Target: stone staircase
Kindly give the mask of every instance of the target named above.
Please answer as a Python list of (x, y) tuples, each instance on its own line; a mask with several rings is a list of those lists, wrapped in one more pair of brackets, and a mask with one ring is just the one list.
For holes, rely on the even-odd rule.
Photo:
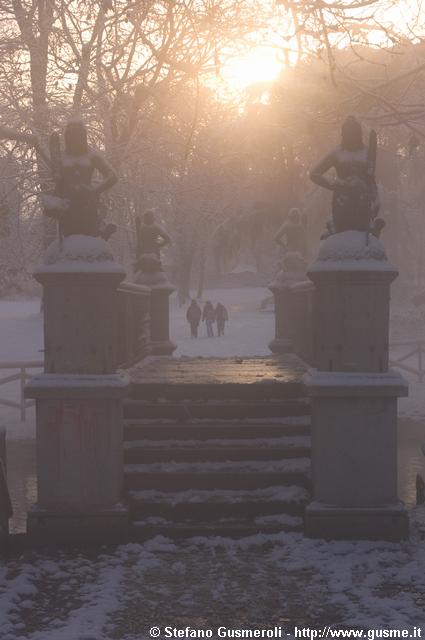
[(208, 389), (208, 385), (199, 386), (195, 395), (191, 386), (177, 390), (175, 384), (154, 386), (150, 383), (134, 385), (132, 396), (125, 404), (124, 458), (125, 464), (125, 490), (131, 518), (131, 537), (137, 540), (160, 534), (175, 538), (202, 535), (218, 535), (236, 537), (253, 534), (303, 530), (303, 510), (310, 497), (310, 406), (302, 394), (301, 385), (282, 383), (272, 386), (258, 383), (247, 392), (247, 385), (240, 385), (219, 394), (216, 387)]

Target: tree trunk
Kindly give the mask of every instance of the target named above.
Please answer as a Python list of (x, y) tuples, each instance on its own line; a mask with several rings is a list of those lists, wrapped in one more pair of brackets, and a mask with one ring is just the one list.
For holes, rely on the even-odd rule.
[(205, 277), (206, 255), (206, 249), (207, 248), (203, 247), (200, 257), (199, 274), (198, 285), (196, 297), (197, 299), (201, 299), (203, 294), (204, 285)]

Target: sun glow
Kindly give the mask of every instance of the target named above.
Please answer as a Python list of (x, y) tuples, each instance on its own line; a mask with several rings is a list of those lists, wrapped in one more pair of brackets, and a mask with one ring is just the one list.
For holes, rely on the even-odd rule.
[(231, 90), (240, 92), (255, 84), (271, 82), (276, 80), (283, 68), (282, 61), (280, 61), (277, 49), (273, 47), (255, 47), (246, 53), (230, 57), (222, 64), (220, 71), (220, 76), (223, 83)]

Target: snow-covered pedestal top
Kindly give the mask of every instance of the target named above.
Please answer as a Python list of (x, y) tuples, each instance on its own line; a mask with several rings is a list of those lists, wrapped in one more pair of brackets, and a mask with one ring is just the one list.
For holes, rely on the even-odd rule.
[(381, 373), (374, 372), (320, 371), (311, 368), (303, 377), (303, 383), (308, 393), (309, 397), (321, 396), (322, 397), (359, 397), (363, 398), (368, 397), (378, 397), (387, 396), (408, 397), (408, 383), (398, 371), (391, 370)]
[(272, 291), (276, 289), (279, 289), (290, 286), (294, 286), (300, 283), (307, 283), (310, 287), (311, 285), (310, 281), (306, 281), (305, 269), (304, 271), (286, 271), (285, 269), (281, 269), (281, 270), (277, 272), (270, 284), (268, 288)]
[(310, 266), (308, 270), (309, 274), (325, 271), (380, 271), (391, 272), (397, 275), (397, 269), (388, 261), (384, 245), (374, 236), (370, 233), (351, 230), (331, 235), (325, 239), (320, 246), (318, 257)]
[(115, 262), (111, 249), (108, 243), (101, 238), (97, 237), (82, 235), (71, 235), (63, 239), (62, 248), (56, 239), (48, 248), (45, 254), (43, 264), (37, 268), (34, 274), (35, 276), (50, 273), (100, 273), (121, 274), (124, 278), (125, 274), (125, 269), (120, 265)]
[(135, 274), (134, 279), (134, 283), (140, 285), (148, 287), (152, 289), (170, 291), (170, 292), (174, 291), (174, 288), (169, 281), (164, 271), (156, 271), (151, 273), (147, 273), (139, 271)]

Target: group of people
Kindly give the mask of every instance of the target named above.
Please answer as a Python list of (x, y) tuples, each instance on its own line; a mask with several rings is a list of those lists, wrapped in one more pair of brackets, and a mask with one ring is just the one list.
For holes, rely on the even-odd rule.
[(191, 329), (191, 338), (198, 338), (198, 330), (200, 322), (205, 322), (207, 331), (207, 337), (214, 337), (214, 330), (213, 325), (217, 322), (217, 335), (220, 336), (224, 335), (225, 324), (229, 319), (226, 307), (220, 301), (214, 309), (213, 304), (209, 301), (206, 302), (202, 311), (196, 300), (192, 299), (192, 300), (187, 310), (186, 317)]

